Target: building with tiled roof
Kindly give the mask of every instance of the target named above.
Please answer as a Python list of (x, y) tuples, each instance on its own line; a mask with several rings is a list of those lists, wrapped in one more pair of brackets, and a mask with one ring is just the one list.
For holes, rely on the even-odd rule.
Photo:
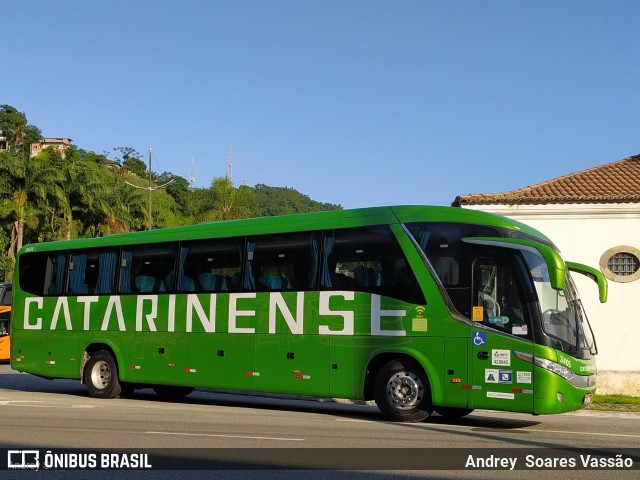
[(35, 142), (30, 145), (30, 156), (32, 157), (38, 154), (48, 147), (52, 147), (58, 150), (64, 159), (66, 150), (72, 145), (72, 140), (68, 138), (42, 138), (39, 142)]
[(640, 337), (640, 238), (640, 154), (621, 160), (556, 178), (509, 192), (464, 194), (456, 197), (452, 206), (486, 211), (519, 220), (545, 233), (560, 249), (565, 259), (600, 268), (609, 281), (609, 297), (607, 303), (599, 304), (596, 286), (585, 278), (573, 278), (579, 290), (596, 338), (599, 354), (597, 359), (599, 376), (598, 385), (600, 393), (620, 393), (640, 396), (640, 366), (636, 354)]
[(452, 206), (460, 206), (476, 204), (534, 204), (567, 203), (640, 202), (640, 154), (625, 159), (560, 177), (510, 192), (497, 193), (460, 195), (454, 201)]

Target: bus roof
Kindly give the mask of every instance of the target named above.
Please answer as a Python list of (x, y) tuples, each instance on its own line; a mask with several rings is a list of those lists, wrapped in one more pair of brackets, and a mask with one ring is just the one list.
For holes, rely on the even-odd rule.
[(552, 243), (547, 237), (538, 231), (526, 225), (508, 218), (485, 212), (455, 207), (429, 206), (386, 206), (366, 208), (317, 212), (201, 223), (193, 225), (111, 235), (103, 237), (57, 241), (25, 245), (21, 251), (49, 251), (53, 250), (116, 246), (127, 244), (159, 243), (179, 240), (191, 240), (277, 233), (353, 227), (386, 224), (420, 222), (453, 222), (483, 225), (519, 231), (537, 238), (546, 243)]

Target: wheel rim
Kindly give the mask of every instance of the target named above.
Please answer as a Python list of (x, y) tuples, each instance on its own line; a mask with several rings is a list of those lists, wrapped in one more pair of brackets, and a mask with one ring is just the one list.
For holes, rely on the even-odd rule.
[(100, 389), (105, 389), (109, 384), (111, 380), (112, 373), (109, 364), (102, 360), (97, 362), (92, 368), (90, 377), (92, 383), (95, 388)]
[(416, 407), (422, 400), (424, 392), (424, 385), (418, 376), (409, 372), (399, 372), (391, 377), (388, 382), (386, 391), (387, 399), (392, 406), (401, 410), (408, 410)]

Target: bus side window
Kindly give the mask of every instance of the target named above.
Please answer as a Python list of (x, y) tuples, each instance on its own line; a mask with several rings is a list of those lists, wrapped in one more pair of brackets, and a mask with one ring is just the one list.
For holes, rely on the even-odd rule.
[(325, 232), (323, 240), (321, 287), (327, 290), (352, 290), (372, 293), (399, 299), (411, 303), (424, 304), (425, 300), (414, 274), (393, 234), (388, 226), (375, 226), (329, 231)]
[(43, 253), (24, 253), (19, 258), (19, 271), (18, 276), (21, 289), (33, 295), (43, 295), (44, 291), (44, 280), (47, 264), (47, 254)]
[(475, 262), (474, 269), (474, 306), (482, 308), (482, 322), (488, 327), (514, 335), (531, 338), (531, 334), (526, 317), (517, 280), (513, 270), (513, 265), (511, 261), (492, 259), (480, 259)]
[(12, 285), (7, 286), (5, 289), (4, 295), (1, 300), (0, 305), (12, 305)]
[(153, 244), (123, 248), (121, 264), (120, 293), (167, 293), (173, 290), (175, 263), (177, 245)]
[(240, 283), (244, 238), (215, 239), (182, 243), (179, 256), (177, 285), (180, 292), (240, 292)]
[(244, 288), (250, 291), (299, 291), (312, 290), (316, 288), (319, 262), (319, 234), (315, 232), (296, 233), (256, 236), (248, 239), (247, 246)]

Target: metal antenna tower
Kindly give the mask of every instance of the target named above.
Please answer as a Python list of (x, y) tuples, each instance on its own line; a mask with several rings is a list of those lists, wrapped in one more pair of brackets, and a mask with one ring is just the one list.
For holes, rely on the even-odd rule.
[(196, 183), (196, 179), (194, 165), (193, 156), (192, 158), (192, 162), (190, 176), (190, 182), (189, 186), (190, 190), (191, 190), (195, 189)]
[(232, 146), (230, 145), (228, 149), (228, 165), (226, 177), (231, 182), (233, 182), (232, 160), (232, 154), (233, 156), (232, 150)]

